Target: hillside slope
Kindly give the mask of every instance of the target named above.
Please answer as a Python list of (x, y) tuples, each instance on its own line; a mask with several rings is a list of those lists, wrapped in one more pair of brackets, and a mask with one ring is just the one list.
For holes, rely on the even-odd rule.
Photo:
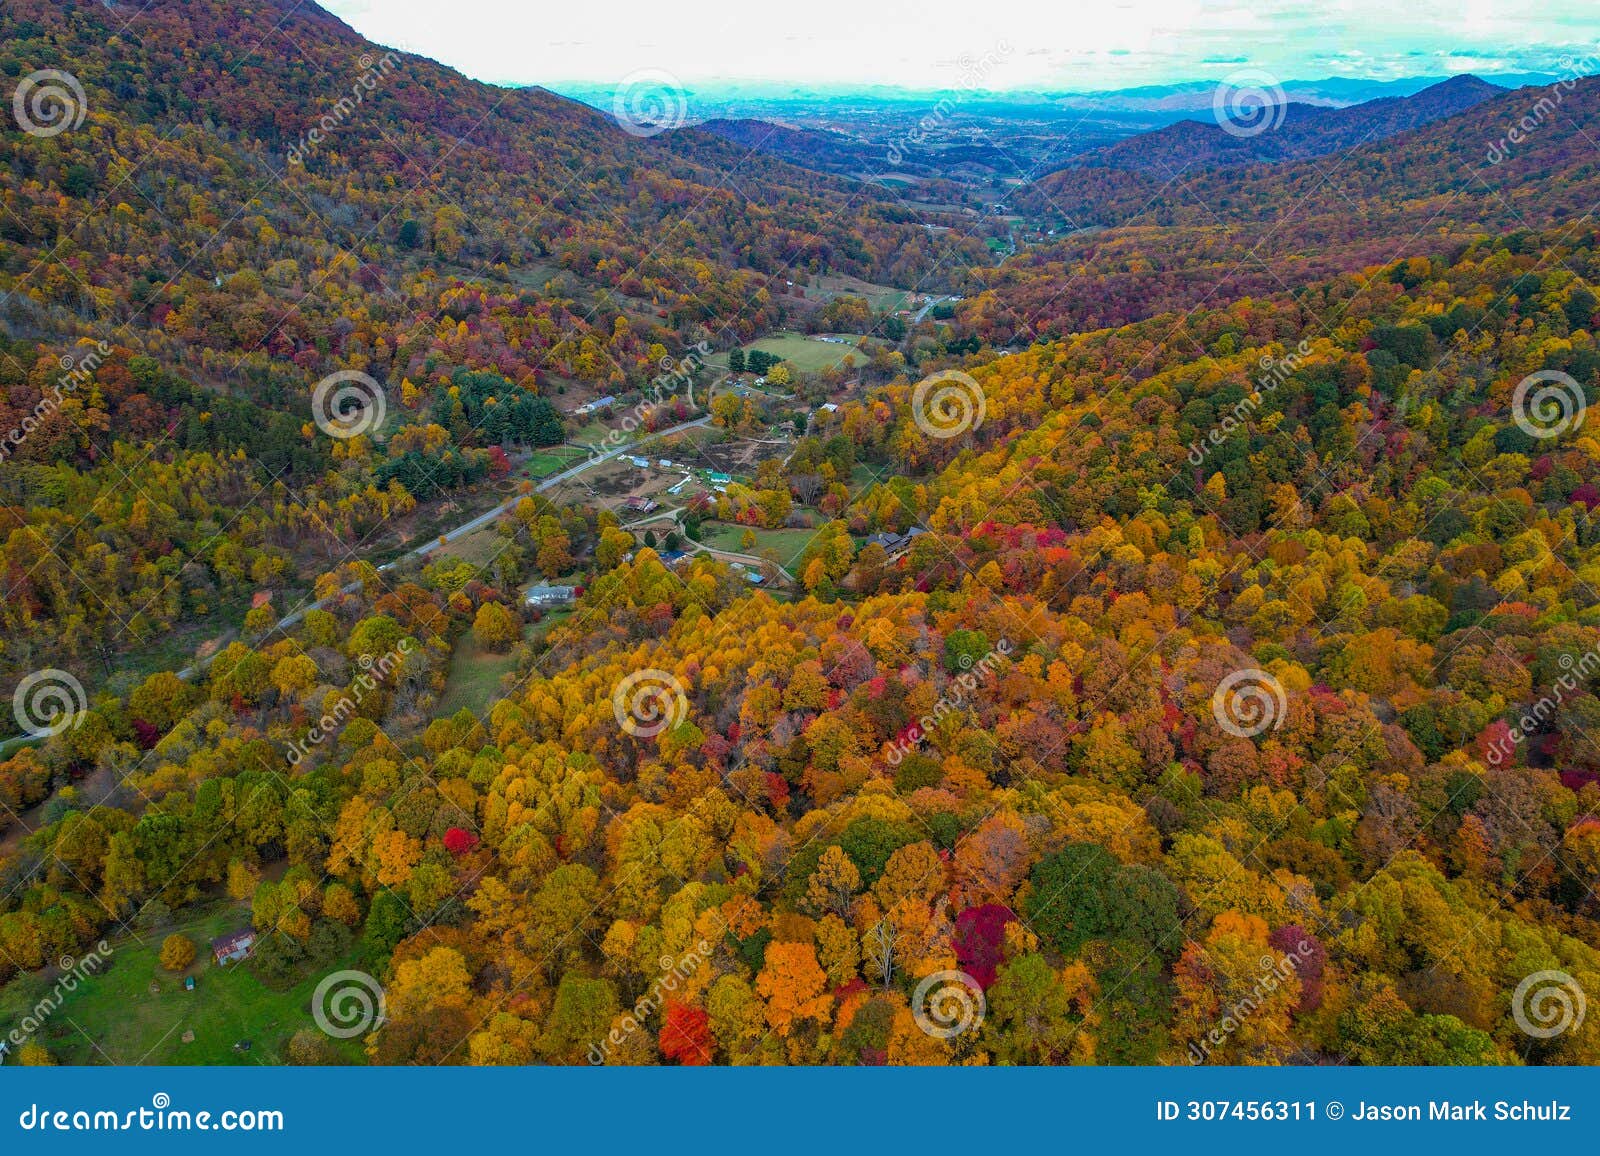
[(1053, 185), (1068, 182), (1065, 172), (1093, 167), (1141, 172), (1152, 177), (1151, 193), (1172, 176), (1191, 170), (1316, 157), (1381, 140), (1462, 111), (1504, 93), (1505, 89), (1464, 74), (1403, 97), (1386, 97), (1337, 109), (1295, 102), (1260, 109), (1257, 117), (1241, 121), (1230, 131), (1214, 123), (1189, 120), (1136, 136), (1077, 158), (1065, 170), (1039, 178), (1036, 196), (1048, 197)]
[[(666, 142), (632, 136), (592, 110), (539, 89), (503, 90), (474, 82), (428, 60), (371, 45), (314, 4), (159, 0), (136, 10), (80, 0), (20, 0), (0, 14), (5, 72), (14, 77), (54, 68), (70, 72), (85, 94), (83, 124), (50, 137), (11, 131), (0, 139), (3, 221), (5, 316), (18, 331), (87, 327), (159, 346), (171, 312), (201, 323), (177, 328), (187, 346), (202, 345), (269, 375), (287, 360), (331, 369), (349, 348), (336, 316), (362, 312), (380, 323), (437, 317), (440, 285), (468, 277), (512, 291), (558, 279), (581, 313), (600, 307), (600, 326), (563, 325), (576, 340), (592, 329), (609, 342), (618, 316), (691, 342), (723, 329), (746, 333), (774, 323), (775, 307), (762, 292), (770, 278), (825, 269), (911, 284), (937, 269), (940, 242), (898, 210), (830, 178), (783, 165), (699, 133)], [(391, 352), (411, 337), (385, 333)]]
[[(1122, 323), (1171, 309), (1271, 292), (1414, 253), (1448, 254), (1473, 236), (1582, 219), (1600, 198), (1600, 78), (1591, 77), (1552, 87), (1512, 91), (1420, 128), (1324, 158), (1187, 173), (1162, 182), (1154, 192), (1146, 174), (1104, 168), (1057, 173), (1037, 189), (1045, 213), (1081, 230), (1061, 241), (1033, 247), (977, 280), (990, 288), (964, 306), (964, 318), (997, 343)], [(1512, 144), (1513, 129), (1525, 120), (1538, 125)]]

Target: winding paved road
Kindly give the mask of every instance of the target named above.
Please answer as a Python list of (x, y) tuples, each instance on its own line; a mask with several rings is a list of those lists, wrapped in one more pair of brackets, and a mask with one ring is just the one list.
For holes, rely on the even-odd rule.
[[(380, 574), (393, 569), (401, 562), (426, 556), (446, 544), (491, 524), (518, 503), (524, 495), (517, 494), (491, 509), (409, 551), (398, 558), (377, 567)], [(595, 467), (637, 450), (636, 444), (624, 443), (616, 447), (593, 456), (536, 484), (533, 490), (540, 492), (553, 489)], [(322, 608), (332, 601), (332, 597), (305, 604), (278, 620), (273, 629), (285, 630), (300, 623), (309, 612)], [(671, 435), (708, 424), (711, 419), (709, 415), (646, 436), (651, 438)], [(179, 671), (177, 677), (188, 681), (207, 668), (214, 658), (214, 654)], [(337, 597), (342, 597), (359, 590), (361, 582), (353, 582), (341, 588)]]

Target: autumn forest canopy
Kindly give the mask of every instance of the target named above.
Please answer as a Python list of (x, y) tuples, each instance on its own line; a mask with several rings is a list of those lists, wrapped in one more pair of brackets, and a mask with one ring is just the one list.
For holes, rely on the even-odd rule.
[[(0, 96), (21, 92), (0, 139), (0, 687), (15, 707), (0, 727), (0, 1032), (27, 1021), (8, 1063), (246, 1062), (309, 1064), (948, 1065), (1595, 1065), (1600, 1064), (1600, 930), (1600, 431), (1585, 411), (1600, 394), (1600, 78), (1517, 89), (1461, 80), (1402, 105), (1297, 111), (1246, 146), (1188, 122), (1001, 185), (948, 158), (860, 172), (867, 146), (683, 124), (630, 123), (539, 88), (497, 88), (362, 37), (310, 2), (8, 0), (0, 16)], [(354, 974), (384, 1007), (352, 1032), (329, 1031), (321, 983)], [(38, 1010), (88, 956), (104, 957), (55, 1014)]]

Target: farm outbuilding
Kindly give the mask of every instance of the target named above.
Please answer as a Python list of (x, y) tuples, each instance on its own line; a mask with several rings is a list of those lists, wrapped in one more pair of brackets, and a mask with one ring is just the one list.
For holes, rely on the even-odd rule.
[(256, 933), (252, 930), (246, 929), (212, 939), (210, 945), (215, 962), (220, 966), (246, 958), (250, 954), (256, 939)]

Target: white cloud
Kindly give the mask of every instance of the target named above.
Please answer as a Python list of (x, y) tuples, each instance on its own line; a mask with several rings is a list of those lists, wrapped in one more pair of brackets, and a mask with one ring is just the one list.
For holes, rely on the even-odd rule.
[(695, 0), (687, 6), (640, 0), (556, 4), (511, 0), (325, 0), (325, 6), (374, 40), (436, 58), (480, 79), (508, 83), (613, 82), (641, 68), (665, 69), (691, 85), (718, 81), (893, 85), (930, 89), (959, 83), (962, 59), (980, 57), (1004, 43), (1011, 51), (988, 79), (989, 87), (1090, 89), (1220, 75), (1239, 56), (1286, 79), (1316, 79), (1331, 60), (1361, 62), (1372, 76), (1416, 74), (1418, 61), (1441, 65), (1453, 58), (1499, 63), (1507, 68), (1550, 67), (1566, 47), (1593, 51), (1600, 42), (1600, 22), (1593, 0), (1328, 0), (1313, 5), (1300, 0), (985, 0), (813, 0), (783, 8), (737, 0)]

